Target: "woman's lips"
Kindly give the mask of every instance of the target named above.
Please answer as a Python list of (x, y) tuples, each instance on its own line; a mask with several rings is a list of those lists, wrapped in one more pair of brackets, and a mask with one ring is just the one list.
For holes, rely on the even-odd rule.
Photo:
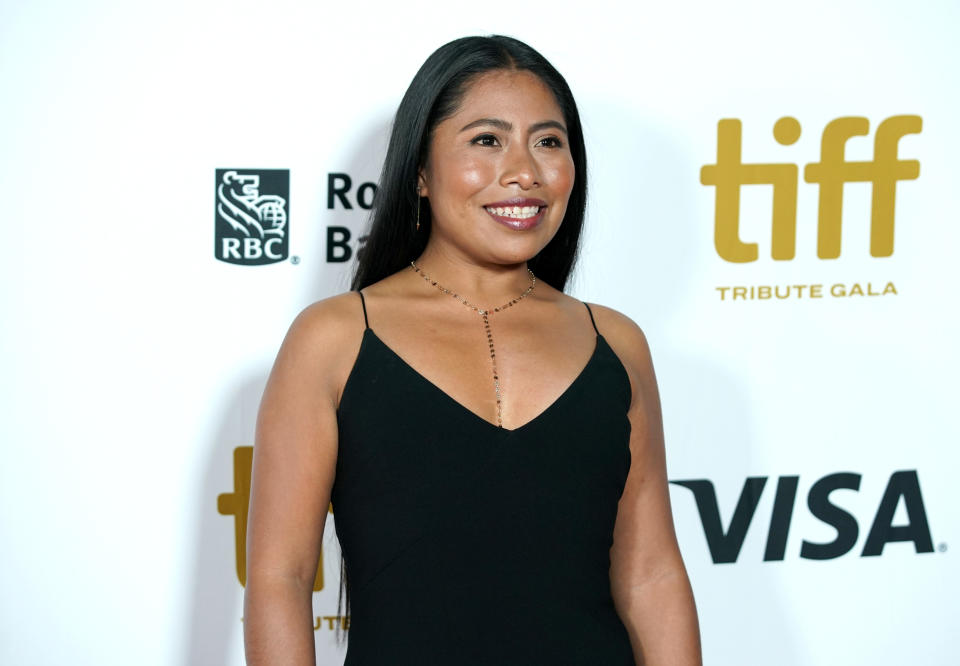
[(484, 210), (496, 221), (515, 230), (525, 230), (535, 227), (543, 220), (546, 203), (538, 199), (515, 198), (484, 206)]

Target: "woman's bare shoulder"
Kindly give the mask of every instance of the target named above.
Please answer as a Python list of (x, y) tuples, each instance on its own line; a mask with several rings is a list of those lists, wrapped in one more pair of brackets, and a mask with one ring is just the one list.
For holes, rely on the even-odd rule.
[(611, 342), (620, 342), (628, 346), (647, 346), (646, 337), (640, 325), (627, 315), (611, 307), (595, 303), (588, 303), (602, 335)]
[(284, 339), (277, 357), (276, 366), (286, 368), (288, 372), (304, 381), (307, 386), (323, 390), (330, 398), (334, 405), (338, 404), (340, 392), (359, 349), (365, 327), (360, 295), (351, 291), (331, 296), (315, 302), (304, 308), (294, 319)]
[(338, 337), (356, 332), (364, 328), (364, 321), (360, 296), (356, 291), (349, 291), (333, 295), (310, 304), (298, 313), (290, 328), (298, 334), (315, 340), (332, 342)]
[(637, 385), (648, 385), (655, 380), (652, 359), (647, 337), (641, 327), (629, 316), (611, 307), (588, 302), (600, 332), (624, 365), (629, 375), (636, 394)]

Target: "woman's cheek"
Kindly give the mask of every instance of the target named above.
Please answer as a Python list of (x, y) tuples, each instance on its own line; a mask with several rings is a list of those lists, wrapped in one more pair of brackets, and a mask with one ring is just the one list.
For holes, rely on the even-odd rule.
[(566, 160), (562, 163), (555, 165), (551, 175), (551, 185), (557, 194), (565, 194), (569, 195), (575, 178), (575, 169), (572, 160)]
[(473, 191), (489, 185), (491, 168), (489, 164), (479, 160), (471, 159), (462, 164), (459, 179), (466, 190)]

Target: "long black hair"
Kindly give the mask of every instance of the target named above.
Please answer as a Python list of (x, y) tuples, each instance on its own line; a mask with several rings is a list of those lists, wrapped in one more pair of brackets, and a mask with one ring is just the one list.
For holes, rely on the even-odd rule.
[[(577, 259), (587, 196), (587, 166), (582, 129), (576, 103), (565, 79), (540, 53), (521, 41), (506, 36), (495, 35), (487, 37), (474, 36), (457, 39), (442, 46), (429, 56), (413, 79), (398, 107), (373, 207), (370, 232), (359, 255), (350, 290), (361, 289), (406, 267), (425, 249), (431, 228), (430, 205), (420, 205), (420, 232), (415, 227), (418, 203), (417, 185), (420, 168), (426, 163), (432, 134), (438, 124), (455, 113), (470, 83), (479, 75), (496, 70), (527, 71), (537, 76), (552, 92), (565, 120), (568, 142), (575, 168), (575, 179), (561, 226), (549, 243), (526, 263), (536, 276), (562, 292)], [(350, 580), (346, 564), (341, 555), (341, 576), (338, 600), (338, 616), (350, 616)], [(344, 624), (342, 620), (338, 625), (338, 638), (342, 640)]]

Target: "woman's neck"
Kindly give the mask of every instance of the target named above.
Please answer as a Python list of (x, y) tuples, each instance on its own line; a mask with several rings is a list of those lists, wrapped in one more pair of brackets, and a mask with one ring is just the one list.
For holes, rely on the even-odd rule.
[(485, 263), (470, 259), (450, 256), (445, 253), (425, 251), (421, 256), (413, 261), (420, 270), (419, 274), (411, 267), (410, 272), (417, 280), (422, 281), (424, 275), (428, 276), (431, 282), (436, 281), (438, 285), (450, 290), (459, 296), (480, 307), (496, 307), (518, 296), (531, 286), (531, 278), (526, 261), (511, 264)]

